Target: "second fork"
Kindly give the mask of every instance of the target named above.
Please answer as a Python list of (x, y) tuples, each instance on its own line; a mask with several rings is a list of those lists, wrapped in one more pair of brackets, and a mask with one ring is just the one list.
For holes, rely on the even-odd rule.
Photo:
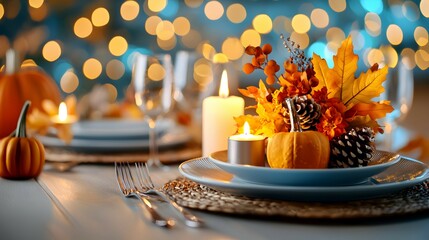
[(162, 199), (170, 205), (173, 209), (177, 211), (178, 215), (182, 218), (187, 226), (192, 227), (200, 227), (203, 225), (203, 221), (196, 216), (189, 212), (185, 209), (172, 200), (162, 192), (157, 190), (154, 186), (153, 182), (150, 176), (148, 168), (146, 163), (136, 162), (135, 165), (136, 165), (138, 182), (140, 183), (139, 191), (146, 196), (149, 195), (156, 195)]
[(170, 219), (166, 219), (161, 216), (153, 207), (149, 200), (145, 198), (137, 188), (132, 174), (132, 171), (128, 163), (115, 162), (115, 170), (117, 181), (121, 191), (125, 197), (135, 197), (142, 201), (147, 211), (150, 215), (152, 222), (157, 225), (163, 227), (169, 227), (174, 226), (174, 220)]

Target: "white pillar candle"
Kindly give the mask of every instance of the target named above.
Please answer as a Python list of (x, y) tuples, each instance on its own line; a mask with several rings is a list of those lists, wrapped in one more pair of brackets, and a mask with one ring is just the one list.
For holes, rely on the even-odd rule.
[(235, 121), (233, 117), (236, 117), (244, 114), (244, 99), (236, 96), (229, 96), (228, 81), (225, 69), (222, 74), (219, 92), (219, 96), (213, 96), (205, 98), (203, 102), (203, 106), (202, 119), (203, 123), (202, 136), (202, 146), (203, 156), (207, 156), (215, 151), (226, 150), (228, 147), (228, 138), (235, 133), (237, 129)]

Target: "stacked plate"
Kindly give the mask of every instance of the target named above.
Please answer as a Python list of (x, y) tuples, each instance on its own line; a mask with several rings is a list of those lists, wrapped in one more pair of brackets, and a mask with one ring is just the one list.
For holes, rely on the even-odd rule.
[(345, 201), (367, 199), (385, 196), (420, 183), (429, 178), (429, 171), (426, 165), (417, 160), (401, 157), (392, 153), (381, 151), (376, 152), (369, 166), (357, 168), (329, 169), (275, 169), (267, 167), (260, 167), (232, 164), (228, 162), (226, 151), (213, 153), (208, 157), (190, 160), (181, 164), (179, 168), (182, 175), (194, 181), (211, 187), (218, 190), (252, 197), (281, 199), (297, 201)]
[[(38, 137), (46, 147), (56, 147), (64, 148), (75, 151), (86, 152), (114, 152), (137, 151), (147, 150), (149, 147), (149, 126), (144, 120), (101, 120), (99, 121), (82, 121), (77, 123), (72, 126), (73, 140), (68, 144), (57, 138), (56, 134), (52, 134)], [(157, 121), (156, 132), (158, 136), (158, 146), (161, 148), (170, 147), (183, 144), (189, 141), (191, 137), (185, 128), (176, 124), (175, 122), (169, 119)]]

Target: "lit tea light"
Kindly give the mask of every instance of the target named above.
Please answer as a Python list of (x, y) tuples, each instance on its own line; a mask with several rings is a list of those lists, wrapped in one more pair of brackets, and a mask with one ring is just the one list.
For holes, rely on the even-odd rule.
[(72, 124), (76, 122), (77, 121), (77, 117), (73, 115), (68, 114), (67, 105), (63, 102), (61, 102), (59, 106), (58, 113), (58, 115), (55, 115), (52, 119), (53, 122), (57, 124)]
[(249, 123), (245, 122), (243, 129), (243, 134), (235, 135), (229, 137), (228, 144), (228, 160), (230, 163), (237, 164), (259, 166), (265, 166), (265, 137), (260, 135), (255, 135), (251, 134)]
[(244, 99), (237, 96), (229, 96), (228, 80), (226, 71), (224, 70), (222, 74), (219, 92), (219, 96), (211, 96), (204, 99), (202, 111), (202, 144), (203, 156), (207, 156), (214, 152), (227, 149), (228, 145), (228, 137), (236, 132), (236, 124), (233, 118), (244, 114)]
[(250, 126), (247, 121), (246, 121), (244, 125), (243, 126), (243, 134), (234, 135), (230, 137), (230, 139), (235, 140), (239, 140), (243, 141), (248, 140), (259, 140), (264, 139), (266, 138), (260, 135), (255, 135), (251, 134)]

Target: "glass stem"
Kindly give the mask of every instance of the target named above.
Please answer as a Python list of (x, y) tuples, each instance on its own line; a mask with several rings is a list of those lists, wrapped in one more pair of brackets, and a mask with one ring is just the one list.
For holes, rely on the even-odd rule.
[(149, 156), (148, 165), (150, 166), (154, 165), (157, 166), (161, 165), (158, 155), (157, 137), (156, 130), (156, 119), (149, 118), (148, 122), (150, 130), (149, 131)]
[(395, 150), (394, 143), (394, 132), (397, 126), (397, 125), (394, 120), (391, 120), (385, 123), (384, 142), (384, 147), (386, 151), (390, 151), (391, 152)]

